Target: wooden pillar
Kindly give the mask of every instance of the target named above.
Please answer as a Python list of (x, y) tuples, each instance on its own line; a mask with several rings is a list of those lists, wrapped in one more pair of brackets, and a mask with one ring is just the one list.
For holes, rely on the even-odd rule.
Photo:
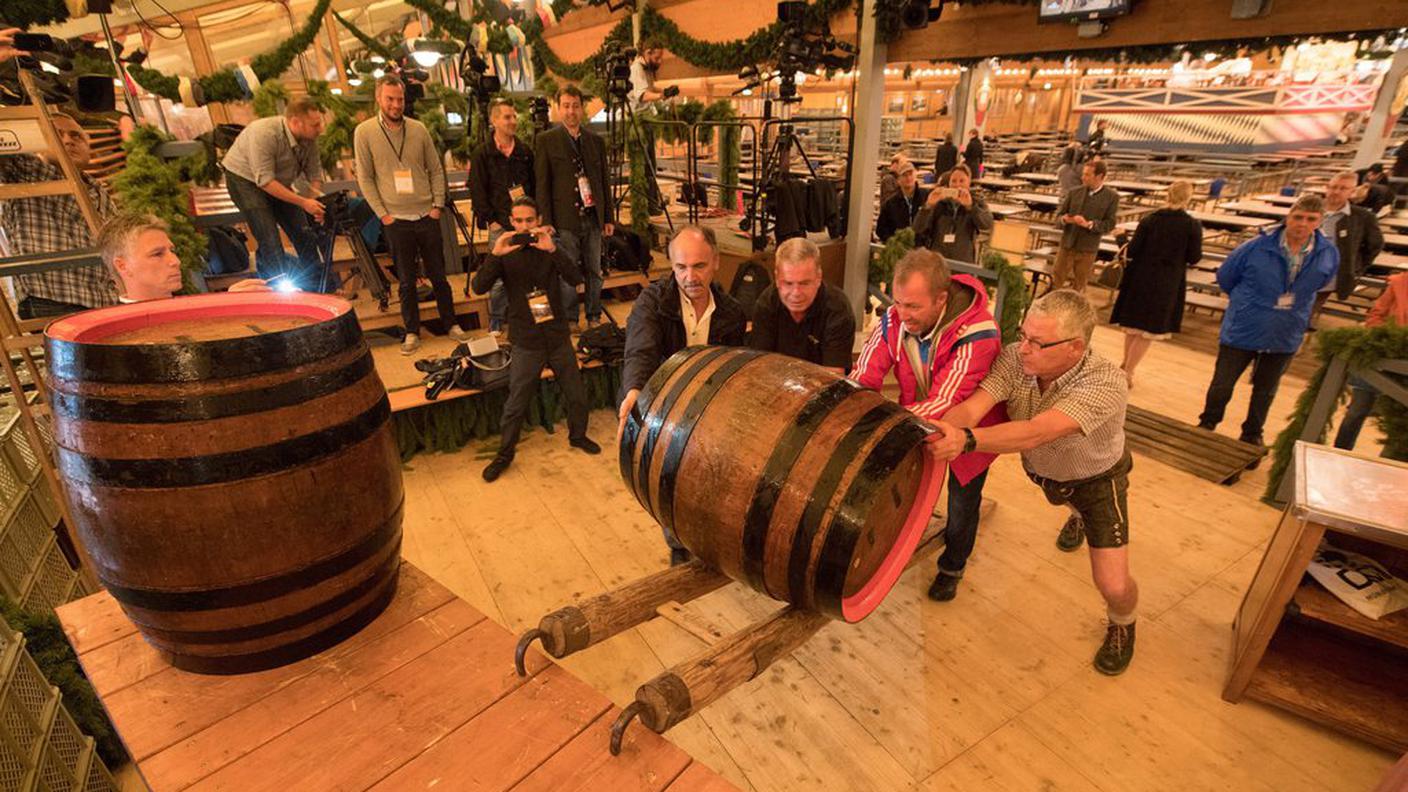
[(848, 196), (846, 261), (843, 280), (844, 289), (859, 326), (863, 321), (863, 310), (868, 298), (867, 288), (871, 238), (873, 230), (873, 206), (878, 185), (876, 162), (880, 148), (885, 87), (886, 46), (877, 40), (873, 15), (874, 0), (861, 0), (858, 37), (859, 53), (856, 60), (857, 80), (861, 81), (851, 113), (855, 122), (851, 152), (852, 160)]
[[(217, 71), (213, 58), (199, 23), (198, 14), (192, 11), (178, 12), (175, 16), (184, 29), (188, 48), (197, 77), (209, 76)], [(213, 124), (229, 123), (229, 112), (222, 102), (212, 102), (206, 105)]]
[(1400, 83), (1408, 73), (1408, 48), (1401, 48), (1394, 55), (1388, 69), (1385, 73), (1375, 102), (1351, 167), (1356, 171), (1365, 169), (1381, 158), (1385, 150), (1389, 134), (1394, 126), (1395, 119), (1390, 117), (1391, 105)]
[(337, 31), (338, 27), (330, 10), (324, 20), (324, 31), (328, 41), (329, 51), (337, 72), (336, 84), (346, 93), (350, 91), (351, 87), (347, 81), (347, 64), (340, 46), (340, 42)]

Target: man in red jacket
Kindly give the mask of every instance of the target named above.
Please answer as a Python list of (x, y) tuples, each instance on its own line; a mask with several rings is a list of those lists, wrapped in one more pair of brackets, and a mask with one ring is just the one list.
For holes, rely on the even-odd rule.
[[(876, 325), (862, 351), (853, 375), (859, 385), (879, 392), (887, 375), (893, 371), (900, 388), (900, 404), (926, 420), (935, 421), (974, 392), (1001, 350), (1000, 334), (989, 307), (986, 289), (970, 275), (952, 275), (941, 254), (921, 248), (911, 252), (897, 263), (892, 286), (894, 303)], [(975, 541), (984, 480), (994, 455), (971, 453), (959, 456), (949, 465), (946, 543), (929, 596), (938, 602), (953, 599)], [(983, 420), (983, 426), (1001, 420), (1001, 407), (994, 408)]]

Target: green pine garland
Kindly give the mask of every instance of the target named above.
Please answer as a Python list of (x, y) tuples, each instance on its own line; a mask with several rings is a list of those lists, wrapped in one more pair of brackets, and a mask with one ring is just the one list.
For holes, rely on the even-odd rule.
[[(454, 453), (471, 440), (488, 438), (499, 432), (499, 422), (507, 395), (506, 388), (430, 404), (393, 414), (397, 439), (403, 461), (408, 461), (421, 452)], [(614, 408), (620, 385), (620, 366), (602, 366), (582, 369), (589, 409)], [(531, 402), (525, 422), (529, 426), (540, 426), (550, 433), (554, 431), (554, 424), (565, 417), (565, 409), (556, 381), (544, 380)]]
[(343, 17), (334, 10), (330, 13), (335, 19), (372, 53), (380, 56), (390, 61), (396, 58), (394, 51), (384, 43), (363, 32), (355, 25)]
[[(273, 50), (254, 57), (250, 65), (261, 82), (278, 78), (289, 69), (296, 57), (310, 46), (320, 29), (324, 16), (331, 4), (331, 0), (318, 0), (304, 24), (296, 33)], [(232, 69), (227, 69), (198, 79), (207, 102), (241, 101), (245, 98)], [(174, 102), (180, 102), (179, 79), (143, 66), (129, 66), (128, 71), (135, 81), (145, 89)]]
[(181, 261), (188, 291), (191, 290), (191, 275), (205, 271), (208, 245), (205, 235), (195, 226), (189, 214), (189, 185), (196, 162), (191, 158), (179, 161), (167, 161), (154, 154), (153, 149), (162, 142), (174, 139), (149, 125), (138, 126), (123, 146), (126, 153), (125, 167), (110, 181), (119, 205), (124, 211), (152, 214), (168, 223), (177, 254)]
[(885, 289), (893, 278), (895, 264), (915, 247), (915, 235), (912, 228), (899, 229), (887, 242), (879, 253), (871, 256), (868, 267), (868, 284)]
[[(1294, 445), (1301, 437), (1311, 409), (1318, 398), (1332, 359), (1336, 357), (1345, 357), (1351, 372), (1369, 368), (1379, 361), (1389, 359), (1408, 360), (1408, 327), (1392, 324), (1370, 328), (1356, 327), (1322, 330), (1315, 334), (1321, 365), (1299, 397), (1289, 423), (1278, 436), (1272, 449), (1273, 463), (1262, 501), (1278, 506), (1275, 499), (1283, 477), (1291, 464)], [(1387, 396), (1380, 395), (1375, 405), (1379, 427), (1386, 436), (1383, 455), (1390, 459), (1408, 461), (1408, 407)], [(1320, 436), (1313, 438), (1313, 442), (1322, 443), (1326, 440), (1323, 428)], [(1337, 401), (1345, 398), (1342, 393), (1337, 395)]]
[(251, 103), (254, 114), (259, 118), (266, 118), (281, 115), (284, 105), (290, 100), (291, 96), (287, 88), (280, 80), (273, 79), (262, 82), (255, 91)]

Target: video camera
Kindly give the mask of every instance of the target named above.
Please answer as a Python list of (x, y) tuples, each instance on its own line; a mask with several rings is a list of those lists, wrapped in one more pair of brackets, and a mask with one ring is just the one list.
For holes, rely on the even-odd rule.
[(828, 23), (824, 18), (810, 19), (806, 0), (783, 0), (777, 4), (778, 20), (783, 29), (774, 53), (775, 71), (769, 74), (750, 66), (740, 72), (739, 77), (745, 81), (745, 88), (757, 88), (774, 75), (779, 80), (778, 99), (783, 102), (798, 102), (796, 79), (798, 73), (845, 71), (854, 67), (857, 51), (855, 46), (837, 39), (830, 32)]
[(323, 225), (330, 230), (345, 230), (359, 225), (353, 215), (350, 207), (351, 193), (346, 190), (339, 190), (320, 195), (317, 200), (324, 206), (324, 216)]
[(601, 76), (607, 96), (622, 100), (628, 96), (632, 88), (631, 77), (631, 64), (638, 54), (637, 50), (614, 41), (608, 45), (606, 56), (602, 61)]
[(464, 64), (461, 75), (466, 87), (467, 91), (473, 98), (486, 105), (490, 98), (501, 90), (502, 85), (499, 76), (487, 74), (489, 66), (487, 62), (478, 54), (472, 50), (467, 50), (464, 57)]
[[(15, 62), (18, 67), (31, 73), (36, 88), (46, 104), (57, 105), (73, 102), (79, 111), (93, 113), (113, 111), (115, 105), (111, 76), (90, 74), (74, 75), (74, 56), (78, 53), (71, 42), (44, 34), (19, 32), (13, 36), (13, 47), (28, 54), (16, 56)], [(7, 78), (0, 78), (0, 105), (22, 105), (30, 102), (16, 74)], [(107, 51), (94, 48), (91, 44), (79, 43), (79, 47), (104, 59), (108, 57)]]
[(543, 96), (531, 96), (528, 101), (529, 116), (535, 130), (544, 131), (551, 125), (549, 100)]

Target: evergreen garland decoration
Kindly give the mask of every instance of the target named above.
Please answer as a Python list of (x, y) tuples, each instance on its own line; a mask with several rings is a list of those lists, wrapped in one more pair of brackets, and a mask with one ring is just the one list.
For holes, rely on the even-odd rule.
[[(499, 433), (499, 422), (507, 396), (507, 389), (499, 389), (442, 402), (436, 402), (393, 414), (396, 437), (403, 462), (409, 461), (420, 452), (454, 453), (473, 439), (485, 439)], [(599, 366), (581, 369), (590, 409), (615, 409), (621, 376), (619, 366)], [(528, 427), (540, 426), (550, 433), (554, 433), (554, 424), (565, 417), (565, 408), (556, 381), (544, 380), (530, 403), (525, 422)]]
[(261, 83), (254, 93), (251, 103), (253, 112), (257, 118), (266, 118), (280, 115), (284, 107), (291, 97), (289, 91), (280, 80), (270, 79)]
[(994, 250), (989, 250), (982, 256), (982, 267), (997, 272), (999, 280), (1005, 288), (1000, 314), (995, 317), (999, 326), (1002, 344), (1016, 343), (1020, 325), (1031, 299), (1026, 284), (1023, 267), (1011, 263), (1005, 255)]
[(351, 98), (333, 93), (330, 83), (320, 80), (309, 80), (306, 85), (308, 96), (318, 103), (319, 107), (333, 117), (326, 123), (323, 133), (318, 139), (319, 159), (325, 175), (336, 168), (339, 160), (352, 151), (354, 130), (358, 122), (353, 108), (354, 103), (366, 104), (372, 102), (371, 87), (367, 82), (358, 87), (356, 94)]
[(58, 620), (52, 613), (25, 611), (0, 594), (0, 619), (25, 637), (27, 650), (49, 684), (59, 688), (64, 706), (83, 733), (94, 738), (99, 755), (108, 767), (114, 768), (126, 763), (128, 756), (91, 684), (79, 664), (75, 653), (65, 636)]
[[(1290, 466), (1295, 443), (1300, 439), (1311, 409), (1319, 396), (1331, 362), (1336, 356), (1345, 358), (1350, 372), (1366, 369), (1385, 359), (1408, 359), (1408, 327), (1394, 324), (1388, 324), (1372, 328), (1354, 327), (1323, 330), (1315, 334), (1318, 354), (1322, 363), (1297, 401), (1289, 422), (1277, 437), (1271, 452), (1273, 462), (1262, 501), (1277, 506), (1276, 496), (1283, 478)], [(1408, 462), (1408, 407), (1387, 396), (1380, 395), (1375, 405), (1378, 425), (1385, 435), (1383, 457)], [(1326, 439), (1323, 429), (1320, 436), (1311, 439), (1322, 444)], [(1343, 392), (1337, 395), (1337, 403), (1346, 396)]]
[(70, 17), (66, 4), (61, 0), (5, 0), (3, 7), (0, 11), (0, 20), (6, 22), (1, 27), (16, 27), (27, 29), (32, 26), (40, 26), (64, 22)]
[(392, 48), (360, 30), (358, 27), (333, 10), (331, 15), (370, 52), (389, 60), (394, 60), (396, 56)]
[(903, 228), (898, 231), (885, 242), (881, 251), (877, 254), (871, 256), (868, 265), (868, 284), (886, 290), (892, 280), (896, 263), (916, 246), (913, 228)]
[(191, 291), (191, 275), (205, 271), (208, 246), (206, 237), (194, 224), (188, 212), (191, 171), (196, 165), (195, 158), (169, 162), (154, 154), (153, 149), (162, 142), (175, 139), (148, 125), (138, 126), (123, 145), (126, 155), (125, 168), (115, 175), (110, 184), (123, 211), (153, 214), (170, 225), (169, 234), (181, 263), (187, 292)]
[[(312, 43), (320, 29), (323, 18), (332, 0), (318, 0), (304, 24), (296, 33), (273, 50), (254, 57), (249, 64), (261, 82), (277, 78), (287, 71), (298, 55), (306, 50)], [(198, 79), (207, 102), (241, 101), (245, 98), (232, 69), (224, 70)], [(127, 70), (134, 80), (146, 90), (175, 102), (180, 102), (179, 79), (142, 66), (129, 66)]]

